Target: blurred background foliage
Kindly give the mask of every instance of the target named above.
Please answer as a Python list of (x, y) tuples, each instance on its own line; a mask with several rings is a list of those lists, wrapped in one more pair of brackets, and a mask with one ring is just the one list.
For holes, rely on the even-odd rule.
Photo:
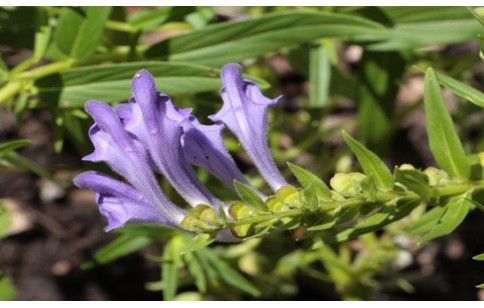
[[(74, 190), (70, 181), (80, 171), (94, 168), (81, 162), (81, 158), (92, 150), (87, 133), (92, 121), (83, 110), (84, 101), (91, 99), (117, 104), (130, 97), (131, 78), (137, 70), (144, 68), (153, 74), (158, 88), (170, 96), (179, 107), (192, 107), (202, 123), (221, 106), (219, 70), (226, 63), (237, 62), (243, 65), (248, 78), (255, 80), (269, 97), (284, 95), (284, 103), (271, 111), (269, 142), (275, 159), (287, 179), (292, 177), (285, 163), (289, 161), (310, 170), (327, 182), (335, 172), (350, 172), (360, 170), (341, 137), (341, 130), (347, 130), (392, 167), (406, 162), (420, 168), (436, 165), (428, 146), (423, 113), (423, 70), (431, 66), (443, 76), (441, 82), (447, 89), (443, 93), (467, 154), (484, 152), (483, 98), (484, 70), (482, 63), (482, 10), (478, 8), (450, 7), (82, 7), (1, 7), (0, 12), (0, 101), (2, 105), (0, 163), (5, 174), (17, 175), (28, 169), (38, 179), (47, 179), (38, 187), (8, 188), (13, 178), (5, 176), (1, 182), (5, 189), (0, 210), (0, 236), (7, 237), (0, 244), (15, 250), (16, 241), (27, 241), (24, 233), (47, 229), (47, 236), (68, 230), (70, 225), (57, 219), (49, 204), (77, 213), (76, 207), (85, 206), (95, 212), (92, 193), (80, 201), (70, 197)], [(190, 238), (187, 234), (154, 226), (130, 225), (109, 235), (102, 235), (101, 220), (88, 231), (90, 221), (74, 215), (84, 227), (62, 239), (67, 246), (72, 236), (81, 238), (88, 233), (96, 239), (76, 251), (80, 254), (65, 272), (56, 257), (51, 260), (53, 275), (60, 271), (64, 279), (74, 272), (74, 279), (91, 279), (76, 271), (73, 267), (93, 272), (117, 259), (141, 250), (146, 259), (134, 259), (140, 263), (159, 264), (161, 276), (150, 282), (135, 280), (164, 299), (364, 299), (441, 298), (474, 299), (484, 295), (473, 287), (482, 281), (482, 267), (465, 281), (465, 291), (453, 289), (449, 275), (438, 281), (439, 254), (451, 250), (450, 259), (469, 258), (482, 251), (484, 240), (471, 244), (455, 236), (440, 242), (418, 246), (416, 232), (410, 228), (426, 210), (419, 208), (405, 218), (386, 227), (381, 231), (331, 245), (314, 245), (315, 240), (304, 240), (304, 231), (298, 229), (272, 237), (248, 240), (236, 245), (217, 244), (185, 254), (179, 254)], [(0, 260), (0, 299), (39, 297), (22, 289), (25, 282), (11, 255)], [(34, 226), (12, 232), (11, 216), (19, 216), (19, 209), (5, 204), (16, 200), (18, 191), (33, 189), (37, 195), (19, 207), (34, 208)], [(268, 191), (236, 139), (227, 133), (226, 145), (253, 185), (264, 191)], [(234, 200), (236, 195), (223, 187), (203, 169), (197, 173), (211, 191), (224, 200)], [(131, 298), (127, 295), (80, 295), (64, 290), (46, 299), (108, 299)], [(22, 129), (34, 122), (40, 118), (48, 130), (26, 141)], [(455, 85), (456, 79), (477, 89), (463, 95)], [(180, 204), (182, 199), (162, 180), (165, 192)], [(437, 285), (436, 290), (428, 291), (425, 286), (429, 281)], [(482, 213), (476, 213), (469, 221), (483, 220)]]

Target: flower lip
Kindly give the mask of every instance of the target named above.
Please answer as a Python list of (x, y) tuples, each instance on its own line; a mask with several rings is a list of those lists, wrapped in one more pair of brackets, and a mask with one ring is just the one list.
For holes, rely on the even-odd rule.
[(169, 209), (171, 214), (170, 218), (165, 215), (160, 209), (152, 204), (137, 190), (134, 187), (98, 172), (88, 171), (77, 176), (73, 181), (76, 186), (80, 188), (86, 188), (95, 191), (97, 194), (96, 200), (99, 205), (101, 214), (107, 218), (108, 224), (107, 231), (120, 227), (129, 222), (156, 223), (166, 225), (172, 227), (178, 227), (185, 214), (183, 210), (172, 204), (163, 204), (164, 208)]

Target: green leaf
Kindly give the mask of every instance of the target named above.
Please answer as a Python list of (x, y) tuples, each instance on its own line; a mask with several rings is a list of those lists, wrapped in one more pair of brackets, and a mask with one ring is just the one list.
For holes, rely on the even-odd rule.
[(119, 233), (131, 236), (132, 237), (147, 237), (153, 240), (166, 240), (171, 238), (179, 231), (173, 230), (175, 229), (168, 228), (158, 224), (136, 224), (130, 223), (121, 228), (116, 230), (116, 233)]
[(388, 205), (383, 205), (382, 209), (381, 209), (364, 220), (356, 225), (355, 228), (356, 230), (360, 229), (369, 228), (380, 225), (383, 222), (391, 215), (396, 212), (396, 206), (395, 204), (392, 204)]
[(437, 73), (438, 80), (442, 86), (446, 87), (459, 96), (475, 104), (476, 105), (484, 108), (484, 94), (478, 90), (468, 85), (448, 76), (441, 74)]
[(174, 7), (152, 8), (135, 13), (128, 16), (128, 21), (136, 31), (141, 30), (145, 31), (154, 29), (160, 26), (169, 22), (178, 21), (183, 21), (187, 15), (191, 14), (195, 11), (196, 7), (182, 7), (176, 6)]
[(8, 167), (17, 168), (22, 168), (33, 172), (41, 177), (45, 178), (53, 182), (62, 187), (67, 187), (71, 184), (55, 178), (49, 171), (41, 166), (30, 160), (20, 155), (15, 152), (8, 152), (4, 157), (0, 157), (0, 164)]
[(331, 77), (331, 69), (330, 54), (328, 49), (329, 47), (323, 44), (310, 48), (309, 67), (310, 99), (309, 107), (320, 108), (326, 105), (330, 91)]
[(376, 185), (381, 188), (387, 189), (389, 190), (393, 188), (394, 184), (392, 175), (387, 166), (380, 160), (378, 156), (369, 150), (345, 132), (343, 132), (343, 138), (347, 144), (356, 156), (366, 174), (368, 175), (372, 174), (374, 178)]
[(444, 212), (438, 221), (436, 225), (426, 234), (420, 239), (419, 244), (423, 243), (442, 236), (449, 234), (453, 231), (460, 225), (467, 215), (469, 211), (473, 206), (473, 203), (468, 199), (467, 194), (453, 200), (449, 202), (445, 207)]
[(479, 55), (482, 61), (483, 60), (484, 62), (484, 36), (482, 35), (478, 35), (479, 44), (480, 48), (480, 52)]
[(263, 212), (269, 212), (269, 209), (267, 205), (255, 191), (251, 188), (237, 181), (234, 182), (236, 188), (239, 195), (242, 199), (243, 200), (256, 211)]
[(11, 278), (7, 276), (0, 272), (0, 301), (11, 301), (15, 299), (17, 292), (17, 290), (14, 285)]
[[(384, 227), (409, 215), (420, 203), (413, 200), (409, 201), (397, 202), (396, 206), (392, 205), (387, 205), (379, 212), (359, 224), (353, 228), (346, 229), (335, 235), (322, 238), (321, 241), (314, 243), (311, 248), (316, 249), (322, 247), (322, 246), (340, 242), (371, 232), (383, 229)], [(371, 217), (375, 216), (375, 218)]]
[(432, 45), (443, 45), (473, 40), (477, 34), (482, 33), (482, 27), (464, 7), (398, 7), (381, 7), (380, 9), (388, 18), (393, 27), (389, 28), (387, 39), (381, 42), (377, 42), (369, 46), (369, 49), (382, 51), (395, 50), (413, 50), (417, 48)]
[(158, 90), (169, 95), (186, 94), (211, 91), (220, 89), (221, 82), (216, 71), (208, 67), (200, 66), (184, 63), (171, 63), (156, 61), (139, 62), (108, 64), (97, 65), (74, 68), (59, 74), (53, 75), (37, 80), (36, 85), (39, 90), (40, 99), (46, 103), (59, 104), (59, 108), (82, 108), (87, 100), (99, 100), (112, 103), (116, 103), (128, 99), (131, 94), (131, 86), (132, 78), (138, 70), (147, 69), (153, 76)]
[(214, 7), (202, 6), (197, 6), (195, 12), (188, 14), (185, 18), (186, 21), (196, 29), (199, 29), (204, 27), (205, 26), (215, 17), (216, 13)]
[(308, 188), (308, 187), (313, 184), (316, 195), (322, 198), (327, 199), (331, 199), (331, 192), (327, 186), (320, 178), (308, 171), (303, 168), (298, 166), (291, 163), (287, 163), (291, 171), (295, 176), (299, 182), (304, 188)]
[(180, 253), (184, 245), (184, 239), (180, 237), (175, 237), (168, 242), (164, 249), (163, 255), (162, 272), (163, 286), (164, 284), (163, 293), (163, 299), (166, 301), (173, 300), (176, 294), (178, 287), (178, 282), (179, 270), (183, 265), (183, 261), (181, 257)]
[(2, 203), (0, 201), (0, 239), (6, 236), (7, 235), (7, 231), (9, 227), (11, 224), (11, 216), (10, 212), (6, 210)]
[(55, 45), (60, 53), (65, 57), (81, 60), (89, 58), (93, 54), (101, 40), (104, 29), (104, 25), (110, 15), (111, 7), (83, 7), (79, 8), (65, 7), (62, 10), (57, 26), (57, 29), (54, 38)]
[(45, 27), (40, 27), (39, 31), (35, 34), (35, 42), (34, 49), (32, 57), (33, 58), (33, 62), (36, 63), (41, 60), (44, 56), (47, 50), (50, 40), (52, 31), (52, 27), (43, 26)]
[(410, 233), (414, 235), (426, 233), (430, 231), (433, 227), (439, 220), (445, 210), (445, 207), (441, 206), (436, 206), (421, 216), (413, 225), (410, 231)]
[(104, 247), (94, 256), (93, 260), (86, 262), (80, 266), (84, 269), (89, 269), (101, 264), (105, 264), (124, 256), (134, 252), (150, 244), (152, 241), (150, 238), (142, 236), (133, 236), (124, 234), (119, 237)]
[(145, 31), (154, 29), (164, 23), (168, 19), (170, 14), (172, 10), (172, 7), (166, 7), (162, 8), (150, 9), (140, 11), (132, 14), (128, 15), (128, 21), (131, 25), (135, 31), (141, 30)]
[(26, 139), (20, 139), (22, 140), (17, 140), (5, 142), (0, 144), (0, 158), (3, 158), (6, 154), (11, 152), (17, 149), (25, 146), (30, 144), (31, 142), (30, 140)]
[(409, 189), (417, 194), (427, 201), (431, 198), (431, 191), (430, 187), (428, 183), (428, 178), (426, 174), (418, 170), (414, 169), (402, 169), (397, 167), (394, 172), (396, 180), (405, 186)]
[(437, 78), (432, 68), (428, 68), (426, 72), (425, 79), (424, 101), (426, 118), (426, 126), (431, 150), (437, 162), (446, 172), (455, 177), (468, 178), (470, 174), (470, 170), (465, 153), (456, 131), (449, 113), (446, 107)]
[(405, 71), (406, 65), (406, 61), (399, 52), (370, 52), (366, 50), (363, 54), (361, 61), (360, 82), (357, 87), (358, 91), (358, 96), (356, 100), (358, 104), (357, 122), (358, 126), (358, 135), (362, 143), (363, 143), (382, 157), (386, 156), (391, 144), (391, 139), (395, 129), (395, 110), (394, 112), (396, 97), (400, 88), (400, 81)]
[(236, 61), (240, 61), (249, 57), (261, 55), (271, 51), (277, 51), (280, 47), (292, 46), (318, 38), (335, 37), (342, 39), (361, 40), (367, 40), (387, 35), (383, 26), (363, 18), (341, 14), (327, 13), (312, 13), (290, 12), (282, 13), (266, 14), (260, 17), (237, 22), (228, 22), (207, 26), (199, 30), (194, 31), (162, 41), (148, 49), (145, 55), (149, 58), (160, 58), (178, 61), (188, 61), (194, 63), (217, 66)]
[(184, 260), (187, 265), (188, 270), (190, 274), (194, 279), (196, 285), (198, 289), (201, 293), (205, 293), (207, 288), (207, 280), (203, 269), (203, 265), (201, 264), (200, 263), (199, 259), (196, 254), (192, 253), (188, 253), (184, 255), (183, 256)]
[(482, 261), (484, 261), (484, 253), (477, 255), (473, 257), (473, 260)]
[(207, 249), (201, 249), (197, 251), (198, 256), (204, 259), (210, 267), (220, 278), (222, 280), (228, 284), (249, 294), (256, 297), (260, 296), (260, 291), (254, 285), (238, 272), (232, 268), (221, 258), (217, 255), (211, 250)]
[(199, 234), (198, 234), (186, 245), (184, 247), (181, 251), (181, 254), (186, 254), (207, 246), (213, 243), (216, 239), (216, 233), (214, 234), (205, 233), (201, 233)]
[(319, 203), (318, 199), (317, 194), (316, 184), (313, 182), (304, 189), (304, 198), (305, 202), (308, 206), (311, 211), (316, 211), (319, 207)]

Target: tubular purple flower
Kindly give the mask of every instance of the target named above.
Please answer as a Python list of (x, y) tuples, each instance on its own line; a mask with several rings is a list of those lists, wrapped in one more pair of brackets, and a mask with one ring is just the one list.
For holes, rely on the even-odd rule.
[[(170, 225), (175, 226), (179, 225), (183, 216), (183, 211), (175, 205), (163, 194), (153, 173), (150, 168), (146, 151), (143, 151), (143, 147), (125, 131), (120, 120), (112, 108), (102, 102), (88, 101), (86, 104), (86, 111), (94, 118), (95, 123), (90, 129), (89, 134), (95, 148), (94, 152), (82, 159), (95, 162), (101, 161), (105, 162), (116, 172), (128, 180), (131, 184), (156, 210)], [(87, 181), (82, 182), (83, 186), (96, 185), (87, 183), (91, 177), (87, 177)]]
[(228, 64), (222, 68), (221, 75), (223, 83), (221, 93), (224, 103), (220, 111), (208, 118), (216, 122), (223, 122), (237, 137), (271, 188), (276, 191), (287, 183), (281, 175), (271, 157), (266, 138), (267, 128), (268, 107), (277, 104), (280, 100), (281, 96), (273, 100), (265, 97), (253, 82), (242, 78), (242, 74), (241, 67), (236, 64)]
[(223, 124), (205, 125), (201, 124), (195, 116), (191, 115), (184, 110), (179, 111), (183, 112), (186, 120), (182, 122), (183, 131), (182, 140), (183, 151), (187, 160), (194, 164), (204, 168), (214, 175), (231, 188), (235, 190), (234, 179), (249, 186), (247, 181), (236, 165), (229, 153), (227, 151), (221, 136), (221, 132), (224, 128)]
[[(168, 220), (158, 208), (146, 200), (141, 193), (131, 186), (100, 173), (90, 171), (81, 174), (74, 179), (74, 184), (80, 188), (85, 188), (90, 189), (96, 192), (96, 200), (99, 205), (100, 213), (109, 221), (105, 231), (110, 231), (131, 222), (136, 223), (153, 223), (165, 225), (173, 227), (179, 226)], [(183, 211), (177, 210), (178, 214), (177, 220), (181, 220), (184, 215)]]
[(185, 158), (181, 143), (181, 138), (183, 131), (181, 124), (186, 119), (173, 105), (169, 97), (156, 91), (154, 81), (150, 74), (146, 70), (141, 70), (135, 76), (132, 83), (133, 96), (129, 101), (129, 107), (121, 107), (118, 112), (127, 131), (134, 135), (147, 149), (155, 167), (162, 173), (185, 200), (192, 206), (199, 204), (208, 204), (215, 207), (223, 203), (210, 193), (197, 178), (192, 168)]

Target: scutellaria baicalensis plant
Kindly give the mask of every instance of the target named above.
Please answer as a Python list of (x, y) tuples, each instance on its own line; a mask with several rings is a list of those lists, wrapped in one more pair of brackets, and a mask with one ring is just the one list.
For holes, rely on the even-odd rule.
[[(281, 97), (273, 99), (265, 97), (255, 83), (242, 77), (242, 68), (236, 64), (228, 64), (221, 69), (223, 106), (217, 113), (208, 117), (215, 123), (204, 126), (192, 113), (192, 109), (178, 109), (167, 95), (157, 92), (153, 78), (147, 71), (141, 70), (134, 77), (132, 83), (132, 96), (127, 103), (112, 107), (102, 102), (88, 101), (85, 108), (95, 121), (89, 132), (95, 151), (83, 158), (88, 161), (104, 162), (125, 179), (126, 183), (97, 172), (85, 172), (73, 180), (77, 186), (95, 191), (101, 214), (108, 219), (107, 232), (130, 223), (154, 223), (199, 234), (193, 249), (206, 245), (216, 240), (229, 242), (294, 229), (301, 226), (304, 238), (317, 235), (321, 238), (313, 243), (314, 247), (344, 240), (379, 229), (410, 214), (419, 205), (435, 205), (429, 215), (439, 210), (440, 223), (424, 233), (423, 242), (452, 232), (475, 206), (474, 192), (484, 189), (482, 174), (474, 179), (468, 178), (469, 172), (456, 172), (454, 165), (467, 169), (464, 152), (444, 104), (435, 73), (430, 69), (426, 75), (426, 94), (425, 105), (429, 112), (427, 120), (437, 117), (446, 121), (427, 124), (432, 150), (437, 161), (445, 161), (442, 171), (431, 167), (421, 172), (410, 165), (397, 166), (393, 174), (378, 156), (344, 132), (343, 138), (360, 162), (364, 173), (337, 173), (330, 181), (330, 188), (315, 175), (298, 166), (289, 164), (290, 169), (302, 186), (298, 188), (286, 183), (271, 156), (267, 141), (268, 109), (281, 101)], [(267, 196), (250, 185), (226, 149), (221, 134), (225, 126), (236, 136), (273, 192)], [(197, 177), (192, 165), (204, 168), (229, 188), (237, 191), (242, 200), (229, 202), (220, 200), (209, 191)], [(162, 191), (156, 178), (157, 173), (163, 175), (192, 209), (186, 210), (170, 201)], [(450, 155), (432, 147), (436, 137), (446, 139)], [(482, 169), (482, 161), (475, 164)]]
[[(96, 162), (102, 161), (108, 164), (115, 172), (124, 177), (129, 184), (118, 181), (106, 175), (95, 172), (86, 172), (75, 178), (74, 182), (79, 187), (92, 189), (96, 192), (101, 214), (107, 218), (108, 224), (107, 230), (118, 228), (129, 222), (146, 223), (157, 223), (176, 228), (183, 228), (181, 224), (186, 212), (171, 202), (163, 193), (156, 180), (155, 174), (160, 173), (166, 178), (191, 207), (206, 206), (215, 210), (227, 211), (229, 206), (216, 198), (198, 179), (190, 163), (204, 168), (222, 181), (228, 187), (235, 189), (234, 181), (250, 186), (226, 149), (221, 134), (225, 123), (240, 140), (268, 183), (275, 191), (286, 183), (277, 169), (270, 155), (266, 139), (268, 106), (276, 104), (280, 99), (272, 100), (265, 97), (253, 82), (242, 79), (241, 67), (236, 64), (228, 64), (222, 70), (222, 77), (224, 85), (221, 92), (225, 102), (220, 112), (210, 118), (216, 123), (212, 125), (202, 125), (190, 110), (176, 108), (167, 95), (157, 92), (152, 76), (145, 70), (138, 71), (132, 82), (132, 96), (127, 103), (119, 105), (113, 108), (103, 102), (90, 101), (86, 102), (86, 110), (95, 121), (89, 133), (95, 148), (93, 153), (84, 157), (84, 160)], [(254, 190), (256, 195), (265, 199), (266, 195)]]

